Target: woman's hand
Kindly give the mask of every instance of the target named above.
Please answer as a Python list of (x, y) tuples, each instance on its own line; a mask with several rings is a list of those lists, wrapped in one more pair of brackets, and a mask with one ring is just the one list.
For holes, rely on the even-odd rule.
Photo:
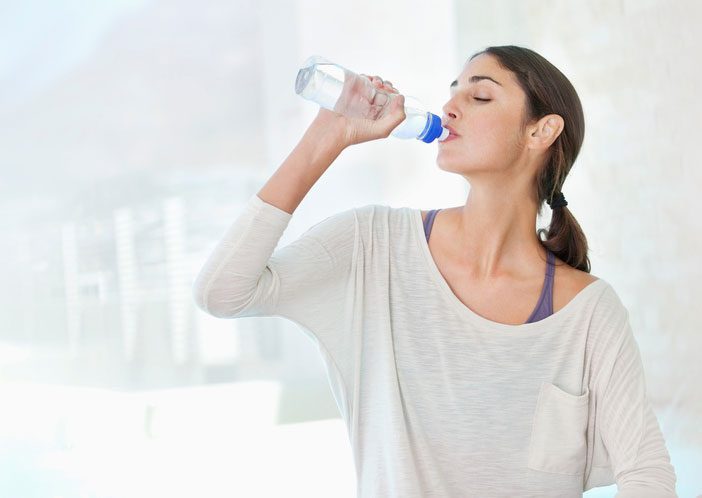
[[(379, 90), (370, 104), (371, 118), (357, 117), (351, 117), (320, 107), (317, 119), (330, 125), (339, 127), (345, 146), (351, 145), (388, 137), (393, 130), (406, 118), (404, 107), (404, 96), (395, 89), (390, 81), (385, 81), (377, 75), (371, 77), (361, 73), (360, 76), (370, 80), (374, 87)], [(342, 102), (336, 105), (348, 105)], [(389, 96), (391, 102), (386, 102)]]

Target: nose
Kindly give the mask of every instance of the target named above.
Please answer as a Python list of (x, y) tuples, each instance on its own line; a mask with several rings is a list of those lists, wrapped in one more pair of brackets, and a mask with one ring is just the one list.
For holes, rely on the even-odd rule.
[(453, 100), (451, 99), (442, 106), (442, 110), (444, 114), (444, 118), (441, 120), (444, 125), (448, 120), (452, 121), (457, 119), (457, 116), (455, 112), (456, 110), (453, 105)]
[(447, 112), (449, 113), (445, 113), (441, 120), (442, 125), (445, 125), (456, 120), (456, 115), (451, 112)]

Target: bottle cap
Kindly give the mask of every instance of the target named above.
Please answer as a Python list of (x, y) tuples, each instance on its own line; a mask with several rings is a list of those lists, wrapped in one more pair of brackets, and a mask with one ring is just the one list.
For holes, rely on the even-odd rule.
[(441, 137), (445, 138), (448, 134), (448, 130), (442, 127), (441, 122), (441, 118), (433, 113), (428, 112), (427, 124), (423, 132), (417, 138), (421, 140), (426, 143), (430, 143), (434, 141), (437, 137)]

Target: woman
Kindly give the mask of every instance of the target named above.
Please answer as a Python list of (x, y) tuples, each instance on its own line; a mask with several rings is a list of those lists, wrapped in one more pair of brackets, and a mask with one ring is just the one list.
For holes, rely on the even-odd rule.
[[(623, 303), (606, 280), (591, 276), (585, 238), (560, 190), (583, 142), (584, 116), (575, 89), (561, 72), (537, 53), (518, 46), (489, 47), (471, 57), (451, 87), (451, 97), (444, 107), (444, 123), (456, 136), (439, 144), (437, 165), (464, 177), (472, 186), (464, 206), (428, 211), (373, 204), (343, 211), (316, 223), (293, 243), (273, 252), (297, 205), (346, 146), (386, 137), (404, 119), (403, 98), (389, 83), (373, 76), (374, 84), (394, 96), (379, 120), (350, 119), (323, 108), (292, 153), (236, 219), (199, 274), (193, 287), (198, 307), (217, 317), (280, 316), (294, 321), (317, 344), (324, 359), (333, 393), (347, 427), (355, 459), (358, 497), (422, 497), (581, 496), (584, 489), (617, 483), (619, 497), (675, 497), (676, 478), (657, 420), (647, 398), (641, 358)], [(544, 200), (554, 209), (545, 241), (534, 228)]]

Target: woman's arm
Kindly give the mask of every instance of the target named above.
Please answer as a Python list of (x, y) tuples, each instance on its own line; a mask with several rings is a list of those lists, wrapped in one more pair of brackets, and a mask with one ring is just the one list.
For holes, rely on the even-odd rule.
[(344, 129), (334, 114), (320, 112), (308, 128), (300, 141), (277, 170), (257, 194), (264, 201), (275, 206), (291, 215), (312, 187), (346, 147), (344, 140)]
[(314, 315), (321, 319), (331, 307), (330, 300), (342, 293), (342, 286), (350, 267), (357, 230), (356, 210), (351, 209), (328, 217), (310, 228), (299, 239), (273, 253), (296, 208), (313, 185), (343, 149), (338, 129), (322, 118), (314, 121), (298, 145), (257, 195), (253, 195), (212, 252), (193, 283), (193, 297), (198, 307), (209, 314), (221, 318), (235, 318), (245, 316), (284, 316), (308, 325)]
[(603, 441), (609, 454), (618, 491), (615, 498), (677, 498), (675, 490), (676, 476), (655, 414), (647, 396), (644, 371), (639, 348), (630, 326), (627, 313), (627, 318), (614, 359), (598, 390), (597, 409), (597, 418), (600, 422)]

